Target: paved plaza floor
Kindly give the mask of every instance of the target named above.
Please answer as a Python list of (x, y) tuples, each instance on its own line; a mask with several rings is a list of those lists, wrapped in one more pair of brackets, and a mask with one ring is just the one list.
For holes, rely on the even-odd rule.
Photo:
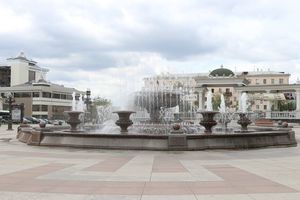
[[(109, 199), (113, 200), (124, 199), (129, 200), (134, 199), (151, 200), (169, 199), (176, 200), (264, 200), (268, 199), (277, 200), (300, 200), (300, 147), (280, 148), (271, 148), (248, 150), (222, 150), (200, 151), (171, 152), (163, 151), (135, 151), (65, 148), (28, 146), (15, 140), (16, 131), (6, 131), (7, 126), (1, 126), (0, 131), (0, 200), (17, 199), (39, 200), (43, 199), (52, 200), (63, 199), (69, 200)], [(294, 128), (297, 134), (297, 140), (300, 141), (300, 128)]]

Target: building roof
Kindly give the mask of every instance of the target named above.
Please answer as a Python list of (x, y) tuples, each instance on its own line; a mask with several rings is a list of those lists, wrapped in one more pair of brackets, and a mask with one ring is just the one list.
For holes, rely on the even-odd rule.
[(210, 72), (209, 76), (217, 77), (218, 76), (234, 76), (235, 74), (229, 69), (223, 67), (223, 65), (221, 65), (221, 67), (212, 71), (213, 72)]

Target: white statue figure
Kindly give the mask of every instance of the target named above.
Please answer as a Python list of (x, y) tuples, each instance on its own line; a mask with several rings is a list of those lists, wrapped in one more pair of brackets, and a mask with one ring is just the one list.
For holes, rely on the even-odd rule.
[(206, 110), (207, 111), (213, 111), (212, 104), (212, 92), (210, 91), (208, 91), (206, 105), (207, 105)]

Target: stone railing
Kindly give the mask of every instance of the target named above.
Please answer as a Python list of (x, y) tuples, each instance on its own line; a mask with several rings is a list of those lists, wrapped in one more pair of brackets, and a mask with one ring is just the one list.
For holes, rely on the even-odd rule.
[(270, 112), (270, 118), (273, 119), (296, 119), (297, 115), (297, 112), (295, 111), (274, 111)]

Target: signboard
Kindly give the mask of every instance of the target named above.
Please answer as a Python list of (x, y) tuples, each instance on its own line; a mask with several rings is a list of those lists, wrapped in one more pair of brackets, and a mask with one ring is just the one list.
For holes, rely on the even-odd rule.
[(12, 120), (15, 121), (21, 121), (21, 110), (17, 108), (14, 108), (12, 111)]

